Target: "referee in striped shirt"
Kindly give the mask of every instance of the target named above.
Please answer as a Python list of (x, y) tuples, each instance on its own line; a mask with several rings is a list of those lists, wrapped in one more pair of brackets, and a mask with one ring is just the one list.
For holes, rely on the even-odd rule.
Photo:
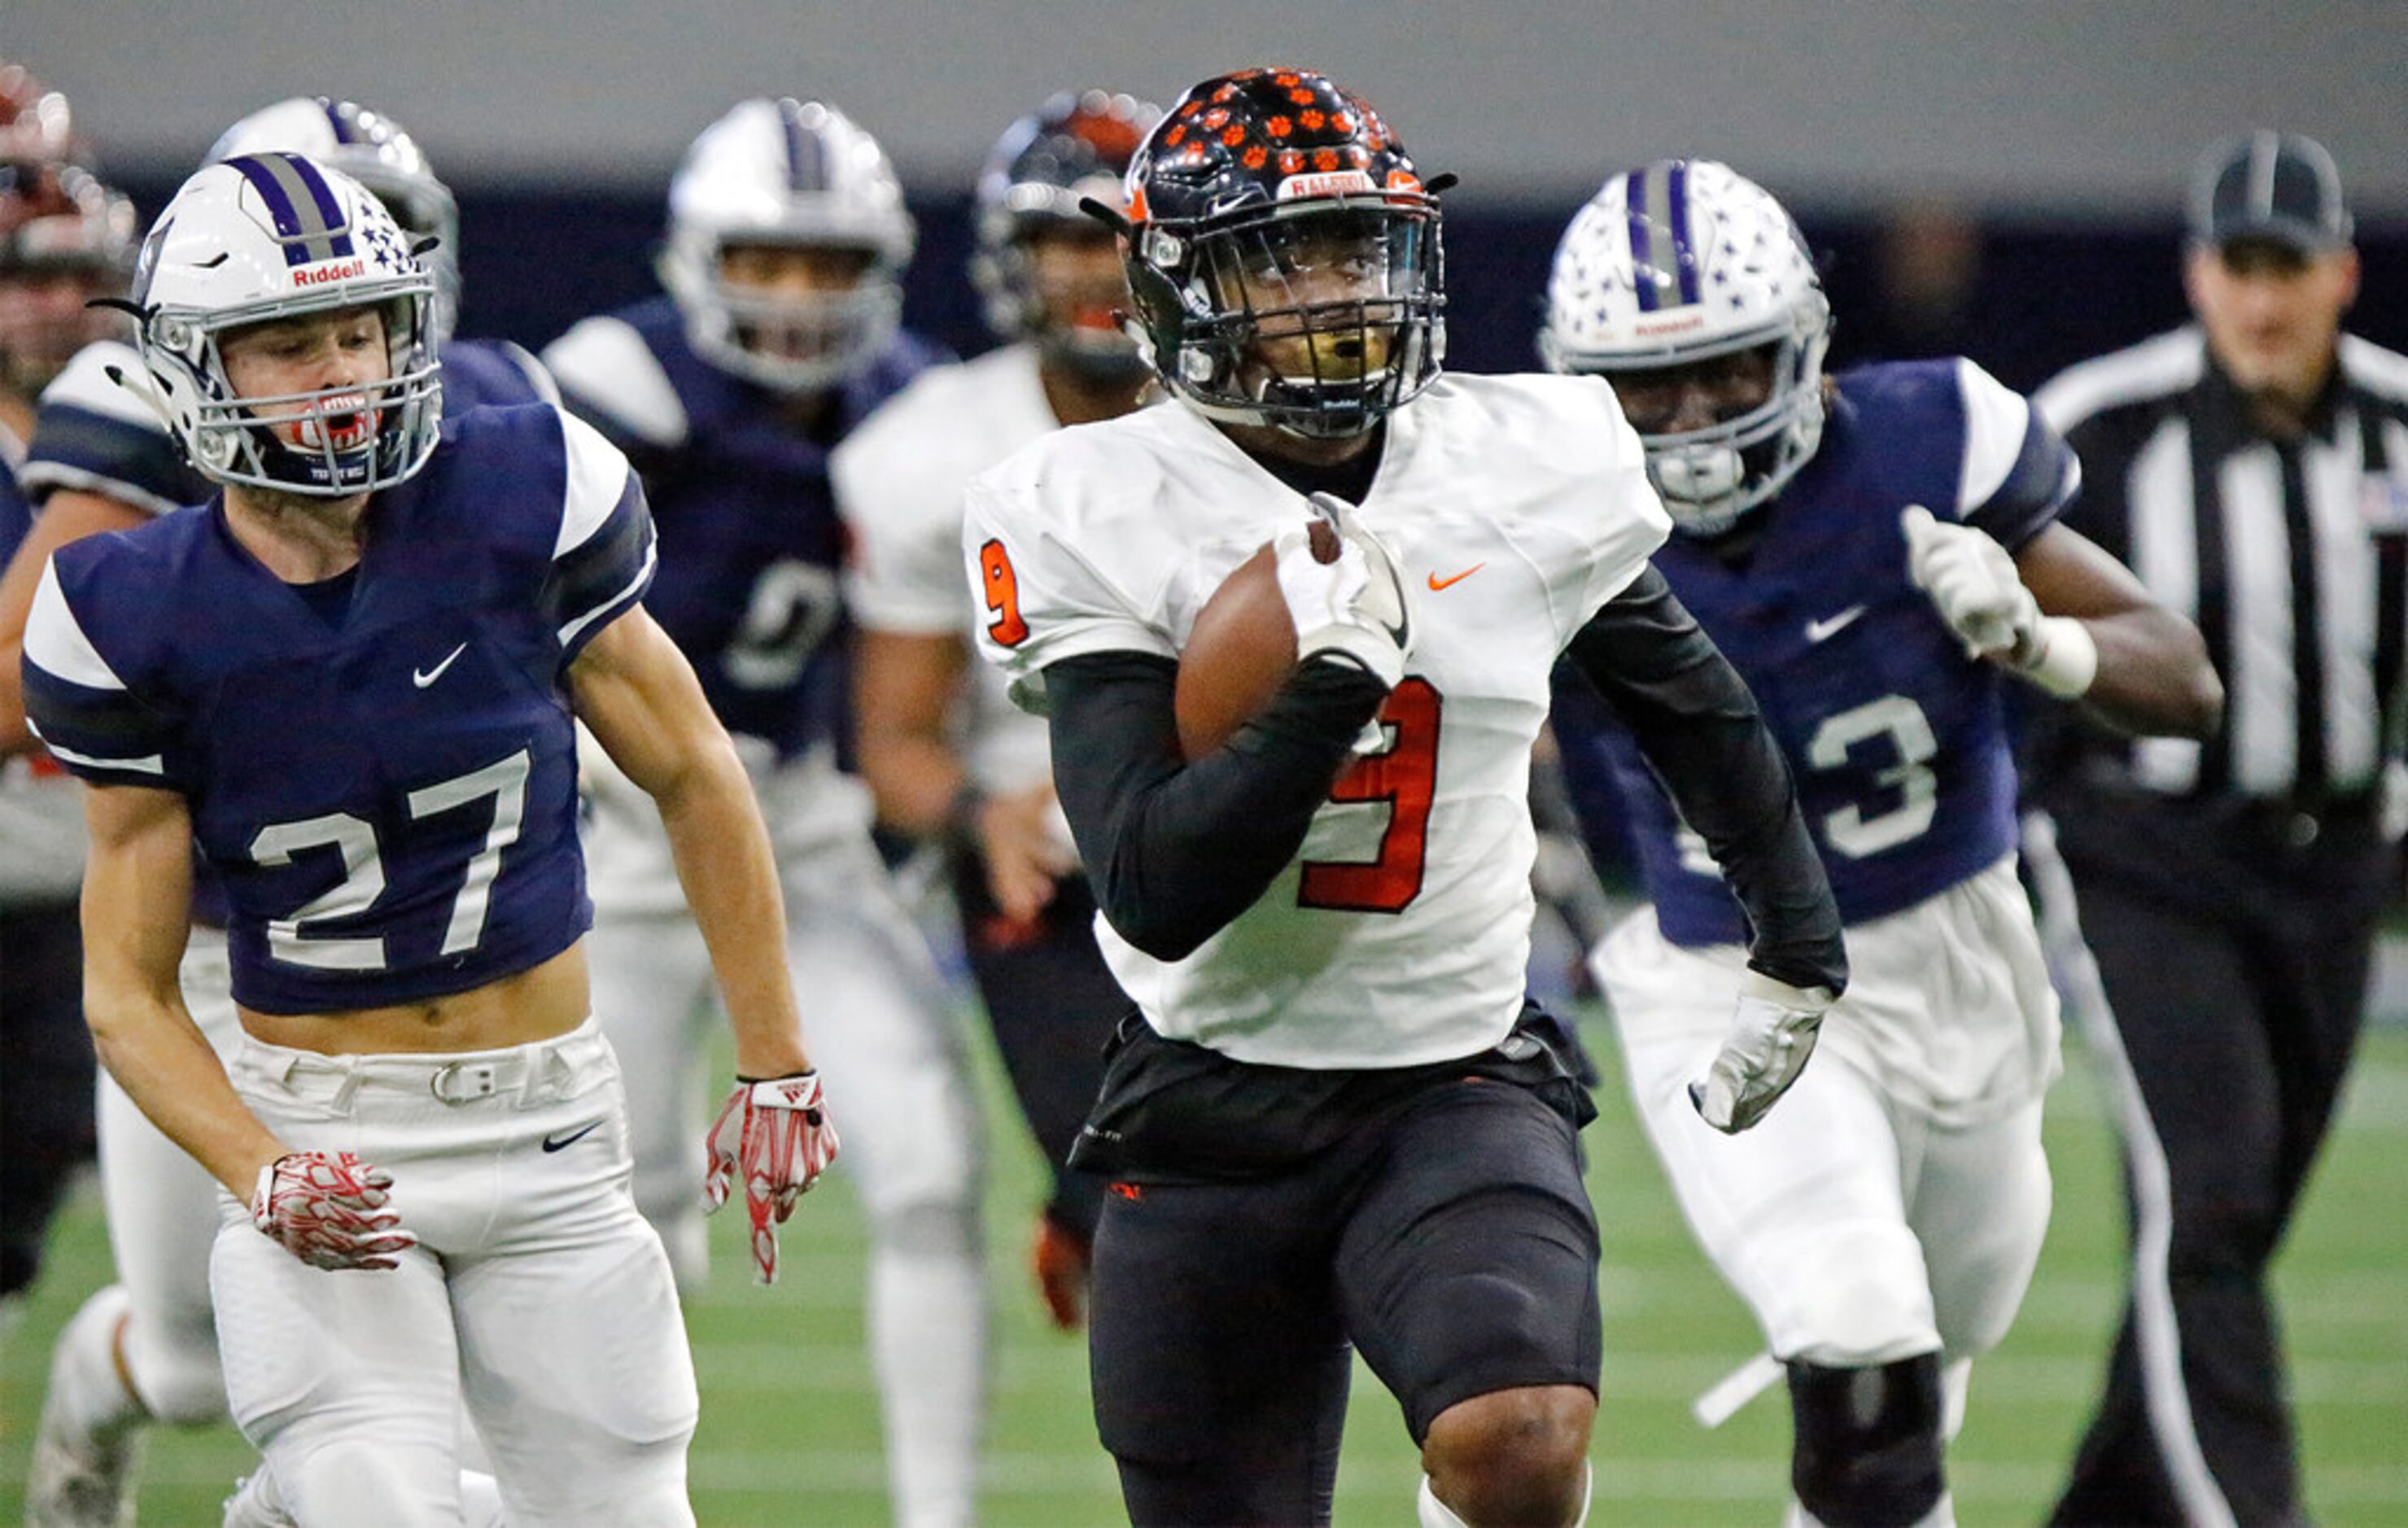
[(2339, 179), (2328, 151), (2309, 138), (2263, 131), (2211, 149), (2197, 172), (2185, 276), (2195, 323), (2068, 370), (2033, 399), (2082, 457), (2086, 487), (2067, 521), (2126, 562), (2160, 601), (2196, 620), (2227, 691), (2224, 727), (2212, 741), (2113, 739), (2058, 717), (2035, 729), (2032, 777), (2062, 859), (2036, 865), (2069, 998), (2119, 1093), (2132, 1227), (2131, 1291), (2100, 1405), (2053, 1521), (2069, 1524), (2303, 1522), (2286, 1369), (2267, 1286), (2268, 1266), (2314, 1162), (2361, 1024), (2376, 915), (2401, 884), (2386, 796), (2400, 797), (2403, 636), (2408, 636), (2408, 359), (2340, 332), (2360, 275)]

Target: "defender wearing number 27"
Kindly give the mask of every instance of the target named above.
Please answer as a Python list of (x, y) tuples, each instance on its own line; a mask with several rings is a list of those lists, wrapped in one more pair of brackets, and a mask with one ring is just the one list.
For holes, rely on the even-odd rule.
[[(478, 409), (443, 423), (434, 277), (379, 202), (351, 178), (297, 153), (254, 152), (209, 165), (185, 183), (147, 239), (133, 286), (145, 391), (218, 496), (138, 527), (62, 546), (44, 570), (24, 640), (28, 715), (54, 755), (87, 782), (86, 1008), (101, 1058), (136, 1104), (224, 1189), (209, 1273), (230, 1412), (265, 1461), (227, 1507), (228, 1524), (461, 1522), (462, 1400), (490, 1454), (503, 1508), (512, 1522), (691, 1523), (683, 1485), (697, 1398), (666, 1252), (632, 1201), (624, 1086), (612, 1050), (591, 1018), (583, 936), (591, 916), (577, 835), (575, 717), (657, 802), (728, 999), (739, 1081), (712, 1134), (708, 1195), (745, 1198), (763, 1275), (775, 1269), (775, 1227), (837, 1150), (786, 974), (768, 843), (740, 764), (688, 667), (639, 605), (656, 559), (645, 495), (618, 450), (549, 404)], [(224, 884), (239, 1049), (222, 1065), (179, 988), (194, 845)]]
[[(1576, 1134), (1590, 1106), (1523, 990), (1532, 908), (1528, 762), (1563, 653), (1627, 716), (1745, 900), (1756, 932), (1748, 970), (1722, 984), (1728, 1041), (1698, 1081), (1698, 1107), (1720, 1129), (1751, 1125), (1804, 1065), (1818, 1014), (1846, 983), (1837, 913), (1776, 750), (1740, 681), (1647, 565), (1670, 526), (1610, 388), (1596, 378), (1444, 376), (1440, 193), (1371, 107), (1318, 73), (1268, 68), (1205, 80), (1165, 115), (1130, 165), (1123, 207), (1090, 207), (1121, 232), (1136, 336), (1173, 404), (1046, 437), (972, 483), (963, 534), (982, 650), (1050, 720), (1056, 788), (1100, 904), (1099, 945), (1133, 1001), (1073, 1160), (1113, 1178), (1095, 1244), (1091, 1355), (1098, 1425), (1137, 1524), (1326, 1522), (1354, 1349), (1398, 1397), (1426, 1469), (1417, 1509), (1425, 1524), (1571, 1523), (1584, 1517), (1598, 1365), (1598, 1230), (1580, 1175)], [(1197, 617), (1241, 564), (1278, 591), (1256, 606), (1293, 630), (1296, 662), (1227, 735), (1182, 748), (1183, 684), (1211, 661)]]

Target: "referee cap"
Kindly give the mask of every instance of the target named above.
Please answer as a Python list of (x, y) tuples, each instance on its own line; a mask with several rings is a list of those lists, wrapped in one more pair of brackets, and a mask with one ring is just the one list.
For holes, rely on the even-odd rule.
[(2192, 237), (2202, 245), (2220, 246), (2242, 237), (2270, 239), (2309, 255), (2348, 245), (2353, 228), (2333, 159), (2321, 144), (2304, 136), (2261, 130), (2216, 143), (2202, 155), (2195, 174), (2190, 217)]

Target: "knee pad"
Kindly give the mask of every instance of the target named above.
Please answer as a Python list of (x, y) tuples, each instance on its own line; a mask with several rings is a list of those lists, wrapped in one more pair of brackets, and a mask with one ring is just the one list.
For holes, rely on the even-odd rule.
[(1924, 1520), (1944, 1492), (1941, 1364), (1935, 1351), (1876, 1367), (1833, 1368), (1794, 1360), (1787, 1364), (1794, 1424), (1792, 1490), (1814, 1520), (1837, 1528), (1906, 1528)]

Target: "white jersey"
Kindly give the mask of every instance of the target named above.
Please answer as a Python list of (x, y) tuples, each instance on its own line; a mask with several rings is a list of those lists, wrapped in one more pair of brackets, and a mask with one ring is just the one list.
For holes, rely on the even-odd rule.
[[(965, 363), (930, 367), (864, 421), (830, 456), (829, 472), (852, 539), (844, 590), (853, 619), (865, 629), (906, 635), (973, 637), (979, 611), (964, 593), (960, 557), (964, 493), (971, 478), (1060, 427), (1039, 382), (1036, 348), (1024, 342)], [(1001, 671), (982, 666), (972, 680), (961, 747), (971, 778), (989, 793), (1014, 793), (1050, 779), (1046, 723), (1009, 704)]]
[[(1314, 818), (1299, 853), (1254, 904), (1182, 961), (1163, 962), (1136, 950), (1099, 919), (1098, 940), (1114, 974), (1157, 1031), (1254, 1064), (1381, 1069), (1442, 1061), (1484, 1050), (1504, 1038), (1522, 1007), (1532, 907), (1529, 875), (1536, 842), (1526, 800), (1531, 749), (1548, 711), (1550, 668), (1594, 612), (1638, 577), (1670, 524), (1646, 478), (1639, 442), (1599, 378), (1447, 376), (1389, 418), (1383, 463), (1360, 510), (1396, 553), (1416, 603), (1409, 673), (1380, 713), (1390, 748), (1357, 763)], [(1205, 600), (1261, 544), (1311, 514), (1306, 503), (1195, 412), (1180, 406), (1057, 432), (976, 480), (969, 493), (964, 543), (985, 656), (1007, 669), (1020, 696), (1039, 696), (1045, 666), (1078, 654), (1117, 650), (1177, 656)]]

